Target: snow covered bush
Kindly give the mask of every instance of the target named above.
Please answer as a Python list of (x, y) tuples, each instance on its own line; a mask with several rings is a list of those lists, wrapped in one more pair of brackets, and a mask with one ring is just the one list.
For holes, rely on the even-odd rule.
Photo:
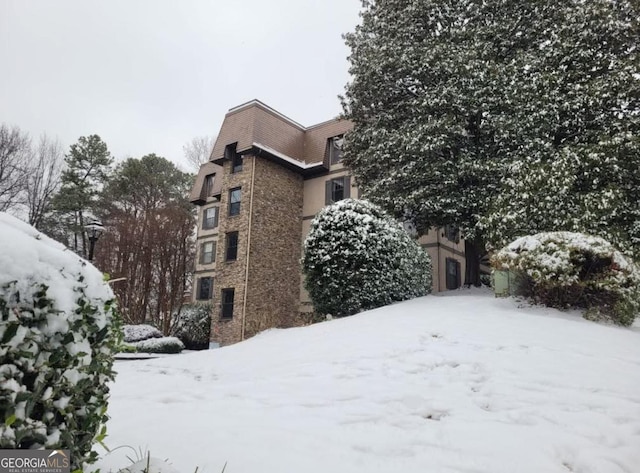
[(304, 252), (302, 264), (305, 275), (305, 286), (318, 313), (343, 316), (428, 294), (431, 289), (431, 261), (429, 255), (403, 230), (402, 226), (385, 213), (382, 209), (367, 201), (347, 199), (338, 202), (321, 210), (312, 222), (310, 231), (304, 243)]
[(640, 310), (640, 269), (604, 239), (579, 233), (567, 232), (548, 232), (519, 238), (491, 257), (494, 268), (513, 271), (517, 277), (517, 293), (531, 298), (536, 302), (552, 307), (586, 309), (585, 316), (589, 318), (605, 318), (624, 326), (630, 326)]
[(124, 325), (123, 329), (124, 337), (123, 342), (119, 347), (119, 351), (124, 352), (164, 353), (179, 353), (184, 349), (184, 345), (178, 338), (172, 337), (164, 337), (161, 331), (151, 325), (141, 324), (136, 325)]
[(97, 454), (90, 451), (94, 442), (104, 437), (109, 380), (113, 380), (113, 351), (120, 333), (112, 292), (97, 269), (73, 253), (28, 225), (4, 213), (0, 213), (0, 312), (2, 319), (0, 330), (0, 448), (29, 448), (70, 449), (72, 470), (82, 468), (83, 463), (95, 461)]
[(183, 343), (176, 337), (164, 337), (160, 338), (152, 338), (128, 344), (125, 346), (134, 346), (137, 352), (148, 353), (171, 354), (180, 353), (185, 347)]
[(145, 340), (152, 338), (158, 338), (163, 337), (163, 333), (159, 330), (151, 325), (141, 324), (136, 325), (124, 325), (123, 328), (124, 337), (123, 338), (124, 342), (130, 343)]
[(211, 304), (184, 304), (180, 311), (175, 317), (172, 330), (172, 334), (181, 340), (184, 344), (186, 348), (194, 350), (206, 349), (209, 347), (211, 320), (210, 316), (212, 309)]

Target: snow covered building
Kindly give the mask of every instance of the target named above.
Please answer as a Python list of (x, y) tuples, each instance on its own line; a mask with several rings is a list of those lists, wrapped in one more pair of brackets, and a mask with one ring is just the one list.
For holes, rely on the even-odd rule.
[[(302, 284), (300, 264), (302, 245), (315, 215), (325, 205), (349, 197), (358, 198), (360, 194), (357, 185), (341, 162), (341, 147), (343, 138), (352, 128), (351, 122), (335, 118), (309, 127), (303, 126), (256, 99), (228, 110), (213, 148), (210, 161), (201, 167), (190, 196), (191, 202), (198, 206), (197, 259), (195, 270), (193, 297), (194, 301), (211, 301), (215, 307), (212, 316), (212, 342), (226, 345), (246, 339), (267, 328), (302, 325), (314, 309)], [(433, 291), (459, 288), (464, 268), (464, 245), (454, 229), (434, 229), (419, 241), (432, 256), (434, 276)]]

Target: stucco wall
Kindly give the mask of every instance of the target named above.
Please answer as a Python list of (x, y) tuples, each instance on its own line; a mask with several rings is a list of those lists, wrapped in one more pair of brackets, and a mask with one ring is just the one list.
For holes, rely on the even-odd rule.
[(428, 252), (431, 256), (433, 269), (433, 292), (446, 291), (446, 258), (452, 258), (460, 262), (461, 283), (464, 282), (465, 263), (464, 250), (464, 240), (460, 239), (457, 243), (448, 239), (444, 235), (444, 230), (440, 228), (430, 230), (427, 235), (422, 236), (418, 241)]
[[(349, 175), (346, 169), (341, 164), (332, 166), (333, 171), (319, 177), (308, 179), (304, 181), (304, 199), (302, 213), (304, 217), (312, 217), (321, 209), (325, 206), (325, 185), (326, 181), (336, 178)], [(358, 192), (352, 177), (351, 181), (350, 196), (353, 198), (357, 197)]]

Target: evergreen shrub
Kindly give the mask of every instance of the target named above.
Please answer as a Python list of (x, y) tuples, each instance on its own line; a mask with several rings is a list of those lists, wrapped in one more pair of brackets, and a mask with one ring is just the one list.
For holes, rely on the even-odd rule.
[(363, 200), (346, 199), (329, 206), (320, 211), (312, 222), (310, 231), (304, 243), (304, 254), (302, 260), (306, 288), (309, 293), (316, 312), (339, 317), (428, 294), (431, 290), (431, 261), (429, 255), (406, 232), (398, 222), (393, 219), (378, 206)]
[(152, 338), (159, 338), (163, 337), (163, 333), (158, 329), (150, 325), (144, 324), (140, 324), (130, 325), (128, 324), (123, 326), (123, 338), (124, 342), (131, 343), (149, 339)]
[(0, 448), (15, 449), (70, 449), (72, 470), (83, 468), (83, 464), (95, 461), (98, 455), (91, 451), (92, 445), (104, 437), (109, 382), (114, 379), (113, 354), (120, 331), (112, 292), (98, 270), (60, 244), (41, 234), (28, 225), (6, 214), (0, 213), (0, 313), (1, 319), (0, 332)]
[(209, 346), (211, 322), (211, 313), (213, 309), (211, 304), (194, 303), (196, 304), (187, 304), (183, 305), (179, 313), (175, 315), (174, 321), (172, 327), (172, 334), (183, 342), (186, 349), (195, 350), (207, 349)]
[(174, 354), (180, 353), (185, 347), (183, 343), (177, 337), (163, 337), (161, 338), (151, 338), (125, 345), (135, 347), (136, 351), (140, 353)]
[(586, 318), (605, 319), (624, 326), (630, 326), (640, 310), (640, 270), (636, 264), (602, 238), (573, 232), (547, 232), (519, 238), (501, 250), (492, 257), (492, 264), (496, 269), (512, 271), (516, 275), (517, 285), (516, 292), (546, 306), (564, 309), (575, 308), (584, 310)]

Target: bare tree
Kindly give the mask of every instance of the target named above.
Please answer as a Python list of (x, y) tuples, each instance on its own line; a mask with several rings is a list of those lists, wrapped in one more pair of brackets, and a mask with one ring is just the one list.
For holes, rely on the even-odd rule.
[(50, 209), (53, 197), (60, 187), (61, 183), (61, 176), (64, 159), (63, 151), (59, 142), (42, 135), (37, 148), (31, 152), (27, 164), (27, 173), (25, 181), (25, 200), (28, 211), (28, 222), (37, 229), (42, 230), (45, 216)]
[(108, 228), (96, 249), (96, 265), (115, 279), (126, 278), (121, 282), (113, 285), (121, 314), (127, 323), (151, 323), (169, 334), (173, 313), (181, 307), (185, 287), (185, 275), (192, 266), (195, 247), (193, 236), (195, 217), (193, 206), (188, 201), (188, 191), (192, 184), (192, 176), (179, 170), (173, 163), (161, 157), (151, 154), (138, 159), (131, 158), (117, 165), (111, 179), (102, 193), (102, 220)]
[(20, 130), (17, 126), (10, 127), (2, 123), (0, 127), (0, 211), (12, 210), (19, 206), (21, 196), (24, 190), (25, 175), (26, 171), (24, 164), (28, 159), (31, 147), (30, 139), (27, 133)]
[(206, 163), (209, 159), (214, 146), (216, 137), (212, 136), (201, 136), (199, 137), (195, 137), (189, 142), (183, 146), (184, 155), (187, 162), (192, 168), (193, 170), (197, 172), (202, 164)]

